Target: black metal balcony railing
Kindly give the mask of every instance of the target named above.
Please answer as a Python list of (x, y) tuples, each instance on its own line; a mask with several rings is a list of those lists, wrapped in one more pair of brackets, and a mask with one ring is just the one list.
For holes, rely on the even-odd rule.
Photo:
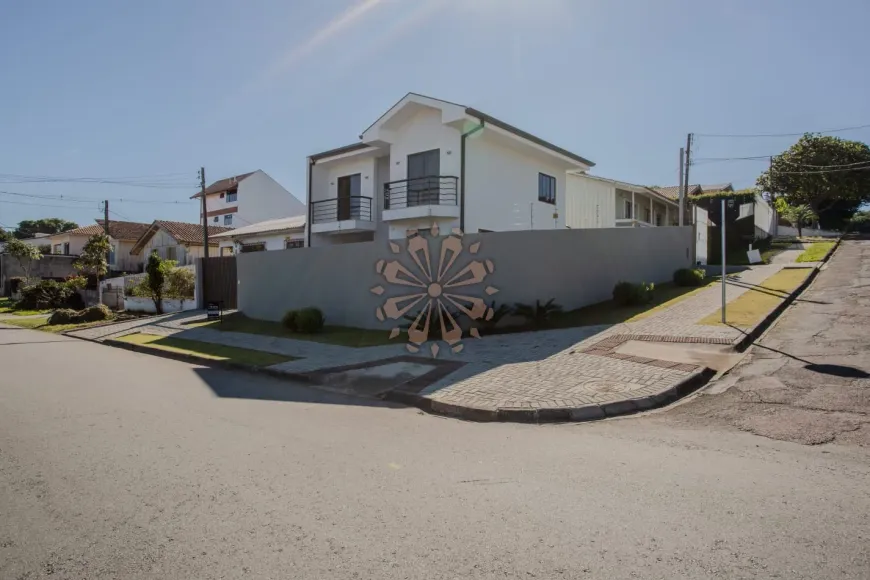
[(372, 198), (361, 196), (352, 196), (313, 202), (312, 203), (312, 224), (333, 222), (353, 219), (364, 221), (372, 221)]
[(428, 176), (424, 177), (394, 181), (384, 184), (384, 209), (398, 209), (409, 207), (428, 205), (458, 205), (458, 178), (454, 176)]

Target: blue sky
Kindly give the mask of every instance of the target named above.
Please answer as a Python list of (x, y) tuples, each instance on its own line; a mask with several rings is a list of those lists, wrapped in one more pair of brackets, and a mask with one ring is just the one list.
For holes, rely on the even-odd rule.
[[(23, 193), (148, 201), (110, 203), (115, 219), (197, 221), (199, 209), (187, 199), (196, 191), (196, 171), (204, 164), (209, 181), (260, 167), (304, 201), (305, 155), (348, 143), (406, 92), (413, 91), (473, 106), (595, 161), (594, 174), (645, 184), (677, 184), (678, 151), (690, 131), (702, 134), (782, 133), (870, 124), (870, 77), (867, 72), (866, 22), (870, 22), (870, 4), (864, 0), (727, 0), (299, 0), (292, 2), (256, 0), (154, 0), (136, 3), (101, 0), (22, 2), (2, 0), (0, 9), (0, 174), (106, 177), (157, 176), (150, 183), (181, 188), (72, 183), (1, 183), (0, 190)], [(85, 224), (98, 217), (97, 203), (60, 202), (0, 194), (0, 224), (13, 226), (22, 219), (59, 216)], [(698, 158), (776, 154), (796, 138), (733, 139), (698, 137), (695, 153)], [(752, 185), (764, 162), (703, 163), (693, 168), (692, 182), (733, 181), (736, 187)], [(837, 135), (870, 142), (870, 128)]]

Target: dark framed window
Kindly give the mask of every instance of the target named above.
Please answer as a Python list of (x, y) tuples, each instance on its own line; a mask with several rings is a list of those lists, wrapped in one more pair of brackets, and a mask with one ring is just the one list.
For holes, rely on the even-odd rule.
[(226, 192), (226, 196), (225, 201), (229, 203), (230, 202), (236, 202), (237, 200), (237, 190), (232, 190), (234, 191), (230, 191)]
[(539, 173), (538, 181), (539, 185), (538, 200), (542, 202), (556, 205), (556, 178), (547, 174)]
[(625, 200), (624, 215), (624, 219), (633, 219), (632, 203), (630, 200)]
[(242, 244), (241, 249), (241, 253), (258, 252), (265, 251), (265, 243), (260, 243)]
[(655, 224), (656, 226), (661, 227), (663, 224), (662, 216), (661, 213), (656, 213)]
[(285, 240), (285, 249), (289, 249), (304, 248), (304, 240), (300, 239), (293, 240)]

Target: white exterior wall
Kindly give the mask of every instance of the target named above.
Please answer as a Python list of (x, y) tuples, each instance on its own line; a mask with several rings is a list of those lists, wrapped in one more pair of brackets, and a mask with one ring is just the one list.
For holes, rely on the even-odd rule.
[[(233, 202), (227, 202), (225, 193), (223, 199), (219, 193), (211, 194), (206, 197), (206, 212), (235, 208), (232, 227), (240, 227), (263, 221), (280, 217), (287, 217), (305, 214), (305, 205), (264, 172), (259, 170), (238, 183), (238, 191), (237, 200)], [(209, 225), (224, 226), (224, 215), (210, 217), (208, 221)]]
[(407, 178), (407, 156), (435, 149), (440, 149), (440, 175), (459, 177), (461, 169), (461, 135), (459, 130), (442, 124), (442, 111), (433, 109), (423, 109), (402, 125), (395, 133), (395, 141), (391, 143), (390, 152), (391, 161), (390, 168), (390, 181), (403, 180)]
[(572, 229), (589, 228), (605, 228), (614, 227), (617, 214), (615, 197), (616, 191), (614, 184), (575, 174), (567, 174), (567, 181), (565, 224)]
[(145, 245), (140, 253), (145, 263), (154, 249), (161, 258), (167, 258), (167, 248), (173, 247), (177, 248), (175, 258), (180, 266), (188, 264), (187, 257), (187, 250), (184, 245), (179, 244), (175, 238), (165, 231), (160, 228)]
[[(466, 213), (465, 226), (466, 233), (476, 233), (480, 229), (498, 231), (561, 229), (565, 228), (566, 182), (566, 167), (544, 155), (525, 153), (506, 145), (497, 137), (488, 134), (485, 128), (480, 135), (466, 140), (466, 189), (469, 193), (465, 208)], [(556, 178), (556, 205), (538, 201), (538, 173), (544, 173)], [(554, 212), (559, 216), (554, 219)]]
[(266, 251), (279, 250), (286, 249), (285, 244), (286, 240), (297, 240), (304, 241), (305, 237), (303, 232), (295, 232), (291, 233), (285, 232), (275, 232), (277, 233), (251, 234), (247, 236), (231, 239), (222, 237), (219, 243), (220, 248), (231, 247), (235, 248), (236, 243), (243, 244), (251, 244), (264, 243)]

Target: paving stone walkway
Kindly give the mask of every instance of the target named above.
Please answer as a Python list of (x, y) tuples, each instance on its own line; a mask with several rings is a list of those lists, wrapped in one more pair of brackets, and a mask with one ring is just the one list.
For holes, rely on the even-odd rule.
[[(671, 389), (703, 370), (698, 366), (618, 354), (616, 348), (627, 340), (654, 340), (671, 342), (729, 344), (739, 341), (748, 330), (719, 325), (701, 325), (697, 322), (721, 307), (721, 288), (715, 285), (638, 321), (620, 324), (491, 336), (463, 341), (465, 349), (457, 355), (444, 348), (440, 357), (463, 363), (462, 367), (424, 388), (420, 394), (434, 401), (448, 405), (478, 410), (529, 409), (565, 409), (608, 404), (658, 395)], [(205, 327), (190, 326), (191, 322), (205, 317), (201, 310), (79, 331), (72, 335), (93, 340), (103, 340), (137, 332), (176, 336), (196, 340), (293, 356), (301, 359), (276, 365), (271, 369), (294, 373), (304, 373), (354, 364), (371, 363), (408, 354), (403, 344), (360, 348), (353, 348), (284, 338), (220, 331)], [(754, 267), (729, 277), (726, 298), (730, 302), (785, 267), (785, 262)]]

